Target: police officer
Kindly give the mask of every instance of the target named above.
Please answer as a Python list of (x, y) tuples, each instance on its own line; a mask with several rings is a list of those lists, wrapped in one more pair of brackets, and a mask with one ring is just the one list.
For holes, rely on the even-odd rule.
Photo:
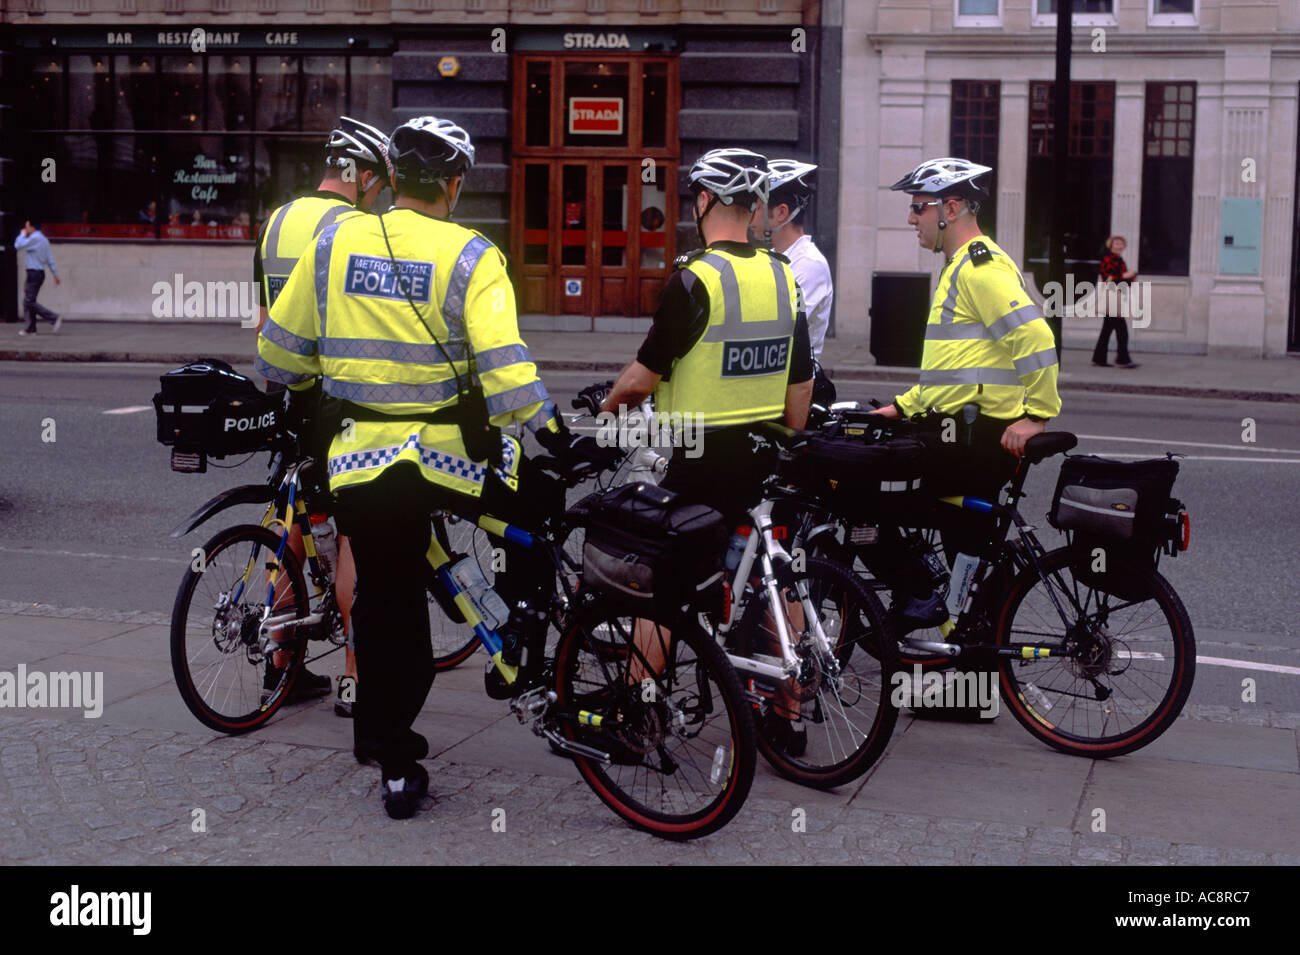
[[(273, 209), (255, 243), (254, 274), (259, 290), (259, 332), (264, 328), (269, 307), (273, 304), (303, 252), (325, 227), (335, 222), (370, 211), (387, 178), (383, 155), (388, 137), (374, 127), (343, 115), (329, 135), (325, 148), (325, 171), (316, 191)], [(335, 570), (335, 593), (345, 629), (349, 634), (354, 582), (354, 570), (350, 544), (344, 534), (337, 539), (337, 566)], [(345, 649), (345, 673), (339, 684), (339, 698), (334, 705), (336, 714), (350, 718), (355, 695), (356, 667), (352, 646)], [(293, 684), (289, 703), (329, 693), (330, 677), (311, 673), (305, 667)], [(291, 529), (289, 545), (301, 561), (304, 554), (300, 531), (296, 525)], [(324, 451), (317, 436), (307, 435), (307, 454), (320, 461)], [(279, 677), (268, 665), (266, 684), (268, 689), (278, 685)], [(282, 387), (272, 381), (267, 390)], [(313, 509), (326, 509), (315, 500)], [(315, 472), (324, 480), (323, 471)]]
[[(353, 419), (332, 441), (329, 451), (330, 488), (338, 494), (340, 527), (351, 536), (359, 590), (353, 618), (360, 683), (365, 687), (355, 706), (355, 744), (375, 753), (381, 768), (381, 799), (393, 819), (411, 816), (428, 787), (428, 774), (417, 761), (428, 754), (427, 741), (411, 729), (434, 679), (426, 593), (431, 509), (480, 510), (523, 524), (562, 503), (562, 488), (533, 470), (514, 439), (495, 437), (484, 450), (461, 401), (471, 386), (469, 359), (474, 359), (492, 426), (524, 422), (556, 453), (609, 455), (592, 441), (567, 434), (518, 332), (514, 295), (501, 253), (482, 235), (449, 221), (475, 157), (469, 134), (452, 122), (425, 115), (401, 125), (391, 136), (387, 156), (396, 203), (385, 215), (348, 218), (326, 228), (294, 269), (259, 340), (259, 370), (267, 377), (301, 389), (321, 374), (325, 393), (347, 402), (345, 415)], [(526, 550), (507, 547), (508, 573), (497, 575), (496, 587), (511, 606), (546, 591), (551, 572)]]
[(769, 176), (766, 158), (744, 148), (724, 148), (708, 152), (693, 165), (688, 178), (702, 250), (680, 257), (664, 289), (650, 329), (633, 362), (620, 375), (602, 405), (604, 412), (635, 405), (653, 393), (656, 413), (678, 414), (703, 426), (702, 454), (694, 458), (675, 452), (662, 486), (719, 509), (734, 526), (754, 502), (767, 472), (754, 464), (753, 424), (777, 419), (796, 429), (805, 425), (812, 389), (812, 364), (806, 319), (800, 309), (794, 276), (784, 256), (748, 243), (748, 226), (758, 205), (767, 201)]
[[(926, 329), (919, 383), (878, 412), (890, 418), (931, 412), (933, 421), (948, 418), (963, 429), (962, 440), (935, 442), (932, 489), (937, 496), (964, 494), (997, 501), (1001, 488), (1013, 474), (1028, 439), (1045, 431), (1046, 421), (1060, 413), (1061, 403), (1057, 388), (1058, 362), (1052, 331), (1029, 295), (1017, 265), (980, 229), (976, 218), (980, 202), (988, 194), (978, 180), (992, 169), (958, 158), (926, 160), (889, 188), (911, 195), (908, 223), (916, 230), (920, 246), (945, 255), (947, 260), (935, 292)], [(947, 615), (938, 597), (922, 581), (926, 575), (914, 565), (909, 568), (911, 599), (901, 608), (896, 601), (895, 622), (901, 633), (940, 622)], [(977, 557), (987, 544), (991, 523), (985, 516), (953, 511), (944, 542), (951, 558), (957, 551)], [(976, 405), (979, 413), (969, 428), (961, 417), (966, 406)]]
[[(693, 165), (689, 177), (697, 229), (704, 249), (681, 257), (666, 284), (650, 330), (635, 359), (621, 374), (601, 407), (605, 412), (637, 404), (653, 392), (656, 414), (678, 414), (703, 426), (697, 458), (675, 451), (662, 485), (691, 501), (718, 509), (733, 528), (759, 499), (762, 484), (775, 465), (775, 449), (755, 425), (776, 420), (799, 430), (806, 422), (813, 386), (813, 366), (807, 324), (789, 261), (779, 253), (749, 245), (748, 228), (757, 208), (768, 200), (769, 174), (766, 158), (743, 148), (710, 150)], [(789, 719), (797, 718), (798, 703), (783, 697), (769, 713), (773, 740), (796, 756), (801, 753), (803, 731), (794, 729)], [(663, 659), (660, 641), (637, 639), (652, 668)]]

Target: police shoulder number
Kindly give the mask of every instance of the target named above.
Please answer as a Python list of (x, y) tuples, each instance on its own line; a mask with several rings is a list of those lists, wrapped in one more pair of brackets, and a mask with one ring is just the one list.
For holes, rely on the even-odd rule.
[(695, 250), (679, 255), (674, 260), (674, 268), (680, 269), (685, 268), (696, 258), (709, 251), (705, 248)]
[(993, 260), (993, 252), (982, 242), (977, 240), (970, 243), (968, 251), (969, 256), (973, 265), (978, 266), (982, 266)]

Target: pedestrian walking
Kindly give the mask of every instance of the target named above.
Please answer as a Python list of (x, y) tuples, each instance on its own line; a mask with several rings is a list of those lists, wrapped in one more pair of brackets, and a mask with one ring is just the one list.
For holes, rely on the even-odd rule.
[[(1132, 361), (1128, 349), (1128, 329), (1124, 314), (1127, 300), (1127, 286), (1114, 288), (1114, 283), (1129, 282), (1137, 277), (1136, 271), (1129, 270), (1122, 256), (1126, 248), (1126, 240), (1120, 236), (1111, 236), (1106, 243), (1106, 250), (1100, 261), (1096, 294), (1100, 309), (1103, 313), (1103, 323), (1092, 359), (1094, 366), (1109, 367), (1107, 360), (1110, 336), (1114, 331), (1117, 346), (1116, 365), (1128, 369), (1137, 368), (1138, 364)], [(1115, 308), (1109, 307), (1113, 297)]]
[(26, 253), (26, 278), (24, 296), (24, 310), (27, 326), (19, 331), (20, 335), (36, 334), (36, 320), (51, 322), (53, 334), (59, 332), (62, 321), (59, 315), (38, 304), (37, 297), (45, 279), (45, 269), (49, 268), (56, 285), (61, 284), (52, 255), (49, 240), (29, 218), (24, 224), (14, 243), (15, 248)]

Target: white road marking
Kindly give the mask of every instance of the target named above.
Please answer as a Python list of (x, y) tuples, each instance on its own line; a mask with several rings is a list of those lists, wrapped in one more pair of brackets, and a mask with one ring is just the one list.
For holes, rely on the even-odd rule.
[(0, 546), (0, 553), (8, 553), (17, 555), (52, 556), (114, 560), (131, 560), (168, 563), (188, 563), (188, 558), (146, 556), (76, 552), (64, 550), (43, 550)]
[(1126, 442), (1165, 445), (1172, 445), (1215, 449), (1244, 451), (1260, 453), (1275, 453), (1300, 455), (1300, 449), (1257, 447), (1245, 443), (1231, 444), (1211, 443), (1169, 440), (1158, 438), (1149, 439), (1136, 437), (1076, 434), (1079, 439)]
[[(1293, 675), (1300, 675), (1300, 667), (1254, 662), (1235, 659), (1198, 655), (1196, 659), (1198, 664), (1271, 672)], [(1150, 660), (1162, 660), (1166, 659), (1164, 654), (1154, 652), (1122, 651), (1118, 655), (1123, 658)]]
[[(1300, 458), (1257, 458), (1230, 456), (1213, 456), (1185, 455), (1176, 459), (1180, 461), (1222, 461), (1252, 463), (1277, 463), (1300, 464)], [(1151, 457), (1151, 454), (1138, 454), (1101, 451), (1096, 453), (1106, 457), (1119, 458), (1146, 459)]]
[(137, 413), (151, 410), (153, 405), (146, 405), (144, 406), (128, 406), (120, 408), (104, 410), (101, 414), (118, 415)]

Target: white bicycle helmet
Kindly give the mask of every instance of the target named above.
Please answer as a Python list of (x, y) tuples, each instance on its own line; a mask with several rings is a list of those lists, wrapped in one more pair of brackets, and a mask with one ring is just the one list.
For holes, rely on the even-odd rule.
[(980, 165), (962, 158), (946, 157), (926, 160), (897, 182), (890, 186), (891, 190), (914, 194), (929, 194), (938, 196), (955, 195), (974, 200), (986, 198), (988, 194), (985, 188), (975, 181), (984, 174), (992, 171), (991, 167)]
[(385, 167), (384, 153), (389, 138), (375, 127), (346, 116), (341, 116), (336, 126), (331, 132), (325, 147), (327, 156), (326, 165), (333, 167), (343, 167), (350, 159), (358, 168), (369, 168), (381, 174)]
[(817, 171), (818, 165), (791, 159), (771, 159), (768, 164), (770, 173), (770, 181), (768, 207), (782, 203), (787, 204), (791, 210), (790, 221), (794, 221), (809, 205), (815, 190), (811, 181), (813, 172)]
[(386, 155), (389, 170), (398, 183), (415, 182), (426, 184), (441, 184), (445, 190), (447, 180), (465, 174), (474, 164), (475, 150), (468, 133), (454, 122), (432, 116), (422, 116), (408, 121), (397, 128), (389, 139)]
[(746, 208), (753, 208), (757, 202), (767, 203), (769, 191), (769, 169), (766, 157), (743, 148), (732, 147), (711, 150), (699, 158), (689, 172), (689, 187), (695, 194), (706, 189), (725, 205), (731, 205), (741, 198)]

